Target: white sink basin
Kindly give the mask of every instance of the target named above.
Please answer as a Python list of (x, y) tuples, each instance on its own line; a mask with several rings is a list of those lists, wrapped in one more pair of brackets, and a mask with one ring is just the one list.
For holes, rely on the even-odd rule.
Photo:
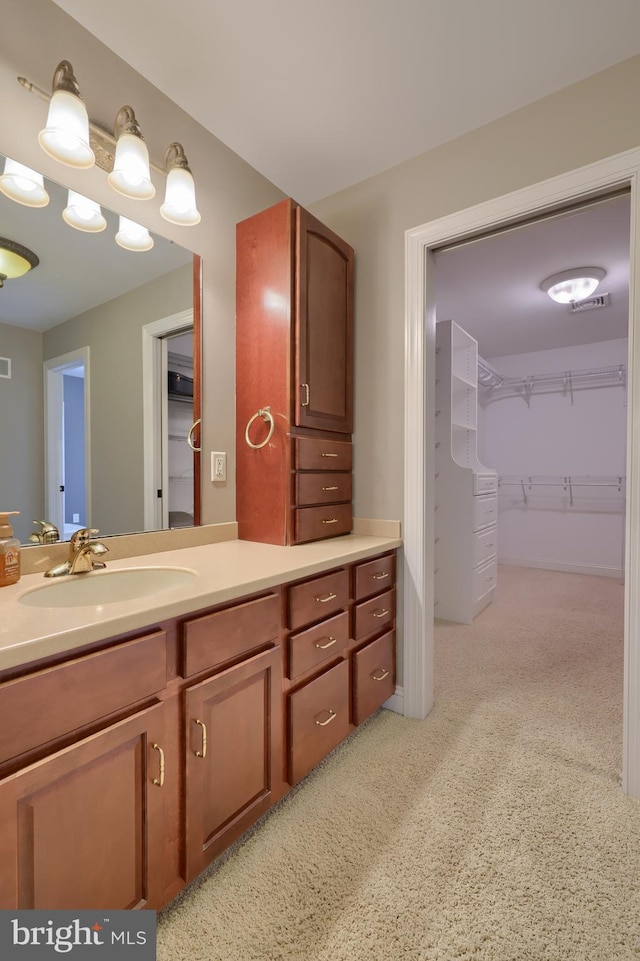
[(40, 586), (28, 590), (18, 598), (19, 603), (40, 608), (63, 608), (85, 606), (100, 606), (106, 604), (131, 600), (185, 586), (192, 582), (198, 576), (194, 571), (178, 568), (131, 568), (82, 574), (66, 575), (59, 580), (49, 580)]

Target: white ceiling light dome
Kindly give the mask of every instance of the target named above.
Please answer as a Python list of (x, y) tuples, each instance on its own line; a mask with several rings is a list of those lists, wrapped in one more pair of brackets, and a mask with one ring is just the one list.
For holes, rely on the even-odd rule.
[(568, 304), (577, 302), (589, 297), (593, 294), (606, 274), (604, 269), (596, 267), (581, 267), (560, 272), (549, 277), (541, 283), (541, 289), (547, 293), (551, 299), (560, 304)]

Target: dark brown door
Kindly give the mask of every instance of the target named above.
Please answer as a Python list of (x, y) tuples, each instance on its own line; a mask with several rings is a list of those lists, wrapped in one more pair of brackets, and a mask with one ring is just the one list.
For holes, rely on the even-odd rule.
[(294, 418), (296, 426), (351, 433), (353, 424), (353, 249), (302, 208), (296, 210), (297, 264), (296, 295), (296, 380), (294, 396)]
[(281, 789), (282, 749), (281, 658), (279, 648), (263, 652), (186, 690), (186, 826), (187, 878), (195, 876), (270, 807)]
[(0, 909), (109, 909), (160, 908), (163, 889), (163, 755), (163, 708), (159, 704), (34, 764), (0, 782)]

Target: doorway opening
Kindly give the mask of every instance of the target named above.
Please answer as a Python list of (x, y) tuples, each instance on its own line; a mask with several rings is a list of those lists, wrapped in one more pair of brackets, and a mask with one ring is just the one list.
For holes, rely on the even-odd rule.
[(91, 526), (90, 479), (89, 351), (88, 346), (44, 362), (45, 391), (45, 518), (58, 528), (61, 539), (68, 540), (76, 529)]

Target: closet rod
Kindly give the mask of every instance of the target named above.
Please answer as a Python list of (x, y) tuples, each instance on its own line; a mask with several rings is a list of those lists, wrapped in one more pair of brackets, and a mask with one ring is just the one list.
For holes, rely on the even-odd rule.
[(586, 488), (615, 488), (621, 494), (626, 481), (626, 475), (583, 476), (571, 475), (500, 475), (498, 479), (498, 488), (509, 486), (515, 486), (521, 488), (525, 505), (527, 501), (527, 491), (535, 487), (560, 487), (569, 493), (571, 506), (573, 504), (573, 487)]

